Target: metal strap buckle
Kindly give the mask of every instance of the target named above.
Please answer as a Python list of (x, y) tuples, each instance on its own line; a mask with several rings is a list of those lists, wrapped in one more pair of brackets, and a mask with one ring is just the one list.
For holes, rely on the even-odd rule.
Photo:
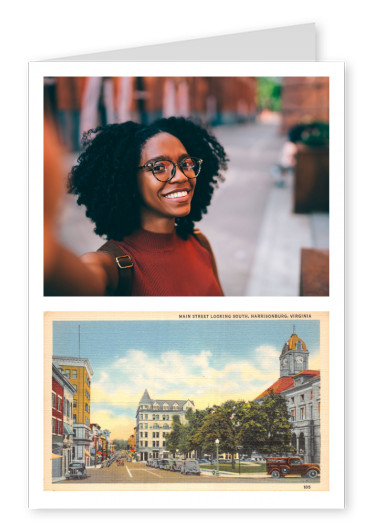
[[(133, 263), (131, 257), (128, 255), (124, 255), (122, 256), (116, 257), (116, 262), (119, 268), (124, 269), (133, 267)], [(121, 265), (120, 261), (119, 260), (123, 258), (125, 258), (129, 260), (130, 262), (130, 264), (126, 265)]]

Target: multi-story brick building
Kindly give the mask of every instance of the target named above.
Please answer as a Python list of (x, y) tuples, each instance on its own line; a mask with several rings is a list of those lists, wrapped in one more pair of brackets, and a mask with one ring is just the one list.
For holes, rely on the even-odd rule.
[(71, 383), (74, 390), (73, 407), (73, 429), (74, 437), (72, 453), (72, 460), (84, 462), (88, 467), (90, 463), (90, 401), (91, 379), (93, 372), (88, 358), (82, 358), (63, 356), (53, 356), (53, 361), (59, 364), (67, 379)]
[(320, 423), (320, 370), (309, 370), (309, 352), (303, 340), (294, 333), (284, 345), (280, 357), (280, 378), (255, 399), (260, 403), (272, 392), (282, 395), (286, 401), (292, 429), (292, 444), (298, 454), (302, 456), (306, 462), (320, 462), (320, 446), (321, 442)]
[(73, 398), (74, 388), (65, 377), (61, 369), (57, 363), (53, 363), (52, 368), (52, 452), (53, 456), (52, 465), (52, 477), (63, 477), (68, 468), (69, 464), (72, 460), (73, 432)]
[(189, 408), (195, 411), (195, 406), (193, 400), (171, 400), (151, 399), (146, 389), (137, 407), (136, 420), (136, 452), (142, 461), (152, 458), (167, 457), (166, 444), (165, 436), (171, 432), (173, 416), (178, 415), (182, 423), (186, 423), (186, 414)]

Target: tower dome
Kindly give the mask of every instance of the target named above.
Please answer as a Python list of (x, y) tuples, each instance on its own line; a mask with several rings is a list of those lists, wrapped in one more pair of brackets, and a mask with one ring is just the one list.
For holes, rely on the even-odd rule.
[[(295, 350), (297, 349), (298, 341), (299, 343), (300, 341), (302, 350), (308, 350), (304, 342), (301, 338), (300, 339), (296, 333), (293, 333), (289, 339), (286, 343), (287, 349), (285, 350)], [(282, 354), (284, 350), (283, 348), (282, 352)]]

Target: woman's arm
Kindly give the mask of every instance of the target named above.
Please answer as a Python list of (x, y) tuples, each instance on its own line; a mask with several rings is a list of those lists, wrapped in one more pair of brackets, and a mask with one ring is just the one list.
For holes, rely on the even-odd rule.
[(48, 250), (45, 254), (45, 260), (47, 257), (48, 265), (45, 261), (45, 295), (54, 296), (100, 296), (115, 292), (118, 282), (118, 272), (114, 261), (110, 255), (106, 253), (98, 252), (87, 253), (79, 257), (64, 247), (55, 239), (53, 234), (49, 236), (45, 230), (45, 246)]
[(56, 226), (56, 221), (59, 208), (59, 203), (63, 195), (65, 177), (62, 168), (63, 150), (52, 122), (45, 120), (44, 139), (44, 291), (45, 295), (55, 296), (66, 295), (74, 296), (91, 295), (98, 296), (113, 293), (116, 289), (119, 278), (117, 267), (113, 259), (109, 254), (101, 252), (88, 253), (79, 257), (62, 245), (58, 240)]

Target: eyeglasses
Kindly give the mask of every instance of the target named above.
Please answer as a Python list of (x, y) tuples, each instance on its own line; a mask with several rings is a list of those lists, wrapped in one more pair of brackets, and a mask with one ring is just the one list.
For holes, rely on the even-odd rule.
[(167, 159), (165, 160), (160, 160), (149, 162), (137, 169), (143, 169), (147, 168), (154, 173), (153, 174), (156, 179), (162, 182), (167, 182), (174, 178), (176, 171), (176, 167), (178, 166), (185, 176), (189, 179), (195, 179), (199, 174), (201, 169), (202, 159), (195, 157), (186, 157), (178, 163), (175, 163)]

